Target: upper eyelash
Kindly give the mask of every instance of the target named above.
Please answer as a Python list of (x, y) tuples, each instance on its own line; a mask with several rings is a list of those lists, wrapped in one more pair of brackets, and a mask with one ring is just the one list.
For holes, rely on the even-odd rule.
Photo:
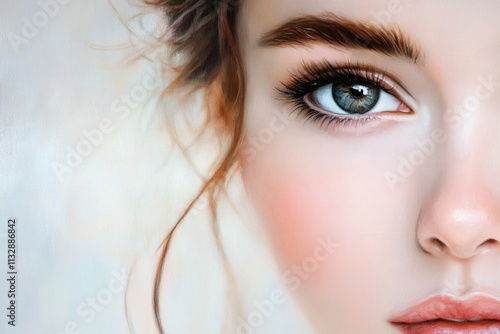
[(288, 83), (281, 82), (282, 87), (276, 88), (279, 94), (278, 98), (286, 101), (297, 102), (298, 99), (302, 99), (305, 95), (333, 82), (348, 79), (355, 79), (368, 81), (380, 87), (390, 93), (395, 87), (388, 87), (386, 73), (361, 63), (348, 63), (343, 65), (337, 64), (333, 64), (326, 60), (321, 61), (323, 62), (310, 64), (304, 63), (301, 69), (290, 73), (290, 78)]

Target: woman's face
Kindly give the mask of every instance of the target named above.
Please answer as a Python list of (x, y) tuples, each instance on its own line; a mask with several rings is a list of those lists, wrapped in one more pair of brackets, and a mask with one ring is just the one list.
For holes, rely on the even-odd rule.
[[(247, 79), (245, 114), (246, 142), (241, 152), (244, 182), (254, 204), (264, 221), (286, 284), (319, 333), (398, 333), (454, 333), (500, 333), (500, 321), (476, 321), (500, 318), (500, 305), (487, 296), (500, 301), (500, 175), (500, 3), (496, 1), (446, 0), (376, 0), (326, 1), (253, 0), (243, 2), (239, 12), (237, 31)], [(390, 321), (410, 323), (406, 328), (396, 326)], [(417, 304), (413, 312), (404, 312)], [(427, 304), (418, 304), (432, 297)]]

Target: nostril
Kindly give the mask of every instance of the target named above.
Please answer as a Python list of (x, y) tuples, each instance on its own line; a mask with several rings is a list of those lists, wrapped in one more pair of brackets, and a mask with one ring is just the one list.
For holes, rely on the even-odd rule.
[(500, 244), (499, 243), (497, 240), (493, 239), (489, 239), (485, 241), (478, 247), (496, 247)]
[(476, 240), (465, 240), (465, 243), (461, 243), (457, 242), (453, 243), (444, 242), (443, 239), (438, 236), (430, 236), (426, 239), (427, 241), (422, 243), (422, 248), (425, 253), (436, 256), (440, 256), (445, 255), (463, 259), (468, 259), (478, 254), (495, 253), (500, 253), (500, 238), (491, 238), (487, 239), (481, 243), (472, 243)]
[(446, 244), (439, 239), (434, 237), (435, 238), (431, 238), (430, 242), (441, 252), (443, 252), (446, 248)]

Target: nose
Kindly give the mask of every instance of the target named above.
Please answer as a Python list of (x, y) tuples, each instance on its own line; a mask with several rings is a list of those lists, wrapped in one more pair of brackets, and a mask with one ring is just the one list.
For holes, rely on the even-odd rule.
[(500, 203), (490, 187), (478, 176), (479, 168), (469, 167), (454, 168), (458, 173), (449, 173), (438, 183), (421, 210), (417, 224), (417, 237), (419, 244), (424, 251), (435, 256), (450, 257), (457, 259), (468, 259), (480, 254), (500, 252)]

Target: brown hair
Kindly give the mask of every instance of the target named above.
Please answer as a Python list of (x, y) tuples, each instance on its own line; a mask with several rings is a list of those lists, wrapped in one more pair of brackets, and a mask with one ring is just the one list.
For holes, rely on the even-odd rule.
[[(157, 267), (154, 285), (153, 302), (156, 324), (160, 332), (164, 333), (160, 312), (159, 297), (162, 275), (170, 242), (177, 228), (202, 195), (207, 194), (209, 200), (214, 226), (217, 218), (216, 202), (222, 186), (236, 164), (243, 133), (243, 115), (245, 84), (243, 68), (241, 64), (237, 38), (235, 34), (235, 25), (239, 0), (145, 0), (146, 4), (155, 6), (162, 10), (168, 21), (166, 39), (172, 55), (183, 54), (183, 63), (175, 68), (178, 74), (173, 82), (167, 88), (170, 92), (190, 87), (192, 90), (205, 89), (207, 117), (207, 122), (222, 124), (228, 140), (223, 156), (215, 165), (213, 171), (167, 235), (160, 247), (160, 257)], [(220, 242), (216, 228), (214, 228), (215, 236), (220, 250)]]

